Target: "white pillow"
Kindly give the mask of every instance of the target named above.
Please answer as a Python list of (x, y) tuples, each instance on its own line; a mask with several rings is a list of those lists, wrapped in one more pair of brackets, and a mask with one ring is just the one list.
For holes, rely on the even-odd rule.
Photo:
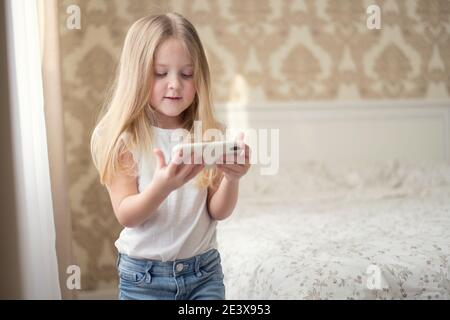
[(362, 199), (376, 199), (388, 197), (403, 197), (411, 195), (420, 196), (432, 192), (434, 188), (446, 187), (450, 186), (450, 165), (442, 163), (438, 164), (424, 163), (412, 163), (396, 161), (385, 163), (379, 163), (363, 165), (352, 165), (330, 166), (316, 162), (307, 162), (288, 167), (281, 167), (276, 175), (268, 176), (261, 175), (258, 166), (252, 166), (247, 175), (243, 177), (240, 186), (240, 199), (262, 203), (282, 201), (299, 202), (320, 201), (324, 199), (339, 199), (343, 200)]

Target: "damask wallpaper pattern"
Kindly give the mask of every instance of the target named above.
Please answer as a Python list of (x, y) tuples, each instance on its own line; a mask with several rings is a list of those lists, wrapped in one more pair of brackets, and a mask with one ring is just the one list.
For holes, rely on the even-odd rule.
[[(156, 0), (152, 1), (134, 0), (61, 0), (59, 6), (61, 61), (67, 166), (69, 171), (69, 194), (73, 236), (74, 259), (82, 270), (82, 289), (89, 290), (116, 285), (115, 254), (114, 242), (121, 229), (114, 217), (107, 192), (98, 182), (98, 176), (93, 166), (89, 150), (90, 134), (107, 88), (111, 81), (127, 29), (137, 19), (148, 14), (175, 10), (191, 20), (198, 30), (208, 56), (212, 73), (213, 95), (216, 102), (226, 102), (246, 99), (256, 106), (261, 102), (325, 100), (406, 99), (412, 98), (431, 99), (447, 99), (450, 95), (450, 0), (210, 0)], [(376, 3), (381, 9), (381, 30), (368, 30), (366, 23), (367, 18), (366, 7)], [(71, 5), (79, 5), (81, 16), (81, 29), (69, 30), (65, 24), (69, 14), (66, 9)]]

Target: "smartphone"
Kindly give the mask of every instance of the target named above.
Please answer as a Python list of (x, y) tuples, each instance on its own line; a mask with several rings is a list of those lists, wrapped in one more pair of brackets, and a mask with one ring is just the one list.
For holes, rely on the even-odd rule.
[(214, 142), (208, 142), (181, 144), (176, 145), (172, 149), (172, 158), (180, 151), (182, 151), (182, 159), (184, 163), (192, 163), (191, 159), (191, 155), (194, 154), (195, 163), (203, 159), (206, 167), (210, 167), (214, 166), (216, 162), (226, 154), (239, 154), (242, 149), (237, 142), (229, 141), (218, 141)]

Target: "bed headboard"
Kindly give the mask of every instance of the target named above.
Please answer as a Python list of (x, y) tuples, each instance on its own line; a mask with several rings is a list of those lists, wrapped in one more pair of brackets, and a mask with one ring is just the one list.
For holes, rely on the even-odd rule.
[[(217, 105), (216, 110), (217, 117), (231, 128), (248, 128), (279, 129), (280, 149), (280, 165), (287, 165), (301, 161), (318, 161), (326, 163), (366, 163), (398, 160), (436, 162), (449, 162), (450, 118), (450, 100), (413, 100), (407, 101), (311, 102), (268, 104), (261, 104), (243, 107), (237, 104)], [(253, 148), (257, 142), (252, 139), (245, 141)]]

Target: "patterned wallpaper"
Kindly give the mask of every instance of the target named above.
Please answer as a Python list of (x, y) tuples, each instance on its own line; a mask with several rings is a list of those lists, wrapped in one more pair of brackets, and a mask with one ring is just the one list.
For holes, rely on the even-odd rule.
[[(422, 98), (426, 99), (450, 98), (450, 0), (173, 0), (169, 1), (117, 0), (61, 0), (59, 4), (61, 59), (67, 167), (69, 171), (70, 212), (73, 226), (73, 245), (75, 258), (82, 271), (82, 289), (89, 290), (116, 286), (115, 251), (114, 242), (121, 229), (114, 217), (107, 192), (99, 183), (89, 152), (89, 135), (114, 69), (128, 27), (137, 19), (149, 13), (173, 10), (185, 15), (196, 26), (205, 47), (212, 72), (213, 95), (216, 102), (225, 102), (251, 97), (253, 103), (272, 101), (389, 99)], [(366, 7), (377, 3), (381, 9), (381, 30), (369, 30), (366, 25)], [(81, 13), (81, 30), (71, 30), (66, 27), (67, 9), (72, 4), (78, 5)]]

